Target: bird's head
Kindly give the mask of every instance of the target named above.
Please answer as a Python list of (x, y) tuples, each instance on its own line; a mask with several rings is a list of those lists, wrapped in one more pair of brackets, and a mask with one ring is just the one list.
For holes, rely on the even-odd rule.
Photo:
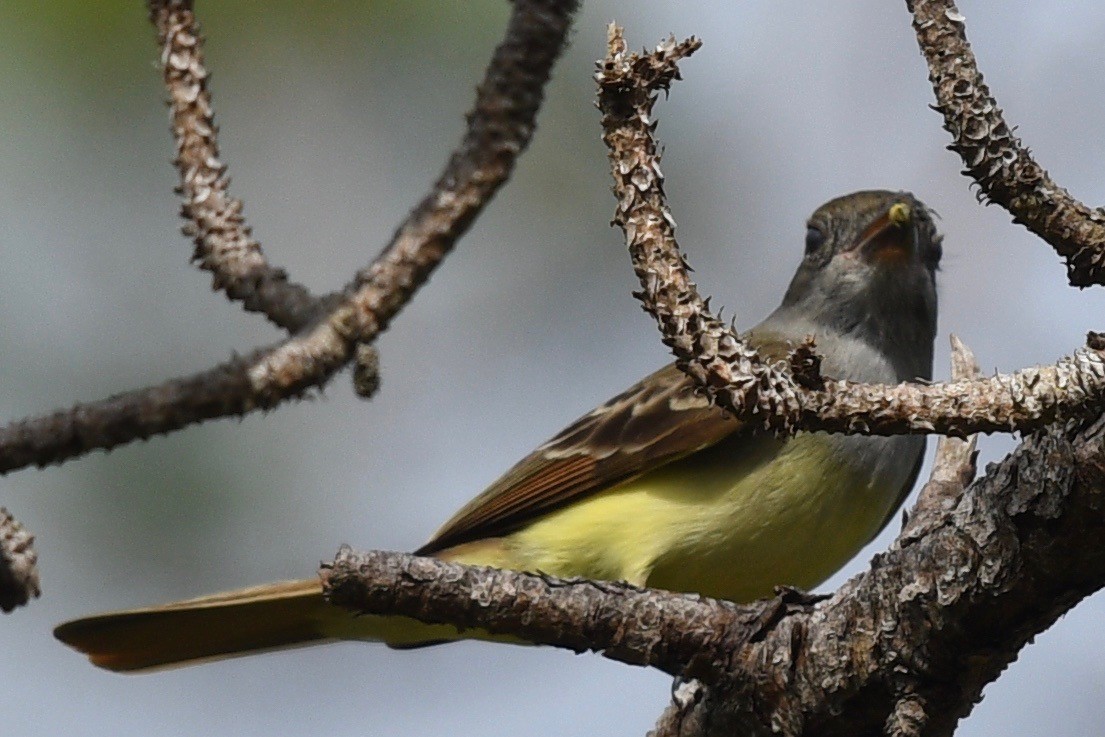
[(942, 239), (936, 230), (932, 211), (910, 193), (876, 190), (855, 192), (832, 200), (817, 209), (808, 221), (804, 256), (783, 301), (783, 307), (803, 312), (816, 324), (860, 338), (886, 351), (907, 351), (915, 356), (918, 349), (928, 357), (929, 367), (936, 328), (937, 300), (935, 277), (942, 254)]

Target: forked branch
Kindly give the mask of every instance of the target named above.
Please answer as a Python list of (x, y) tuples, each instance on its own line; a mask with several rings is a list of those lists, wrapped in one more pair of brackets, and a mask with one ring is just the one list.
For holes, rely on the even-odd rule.
[[(413, 295), (468, 228), (510, 174), (517, 158), (529, 143), (550, 71), (561, 51), (577, 4), (574, 0), (516, 0), (506, 32), (489, 65), (463, 140), (428, 195), (413, 209), (383, 252), (340, 293), (323, 299), (327, 312), (302, 325), (310, 311), (309, 300), (267, 265), (240, 218), (240, 206), (226, 195), (221, 163), (204, 158), (218, 152), (205, 129), (211, 123), (203, 104), (202, 67), (197, 65), (194, 27), (181, 25), (184, 19), (194, 22), (189, 3), (178, 0), (150, 0), (154, 21), (164, 21), (173, 97), (180, 95), (180, 115), (200, 131), (183, 134), (181, 153), (183, 188), (204, 260), (224, 288), (252, 301), (284, 327), (302, 329), (288, 341), (196, 374), (47, 415), (19, 420), (0, 429), (0, 472), (63, 461), (97, 449), (108, 449), (202, 421), (271, 407), (323, 385), (354, 358), (357, 346), (371, 343)], [(191, 111), (189, 100), (200, 106)]]
[(1009, 375), (929, 385), (906, 383), (895, 386), (864, 385), (845, 381), (827, 381), (821, 389), (808, 388), (809, 381), (797, 381), (789, 362), (766, 363), (732, 328), (719, 320), (698, 293), (674, 236), (675, 224), (666, 204), (652, 112), (659, 91), (665, 91), (678, 76), (677, 63), (699, 47), (697, 40), (663, 42), (651, 55), (628, 53), (620, 29), (611, 25), (608, 53), (597, 73), (604, 139), (609, 149), (617, 205), (614, 220), (623, 230), (643, 290), (636, 295), (655, 318), (680, 367), (720, 406), (738, 417), (780, 432), (811, 430), (868, 434), (936, 433), (963, 436), (976, 432), (1031, 431), (1059, 421), (1095, 417), (1105, 408), (1105, 338), (1091, 333), (1086, 346), (1053, 366), (1029, 368)]

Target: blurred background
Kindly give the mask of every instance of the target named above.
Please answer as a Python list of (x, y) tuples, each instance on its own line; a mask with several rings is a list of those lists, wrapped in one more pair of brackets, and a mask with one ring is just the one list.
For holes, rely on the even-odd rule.
[[(1053, 361), (1079, 345), (1087, 329), (1102, 329), (1103, 291), (1069, 289), (1060, 259), (997, 209), (979, 206), (946, 141), (903, 3), (758, 0), (735, 3), (586, 1), (551, 85), (536, 137), (510, 183), (382, 340), (383, 391), (369, 403), (355, 399), (344, 374), (319, 398), (240, 420), (220, 421), (41, 471), (25, 470), (0, 479), (0, 498), (38, 537), (44, 596), (0, 621), (0, 706), (8, 733), (30, 735), (643, 735), (667, 702), (671, 680), (656, 672), (563, 652), (466, 643), (411, 652), (347, 643), (133, 678), (98, 671), (50, 637), (52, 625), (74, 616), (310, 574), (344, 542), (363, 548), (410, 549), (519, 457), (587, 409), (668, 360), (655, 329), (629, 294), (635, 285), (619, 233), (607, 227), (613, 207), (590, 75), (610, 18), (625, 24), (633, 47), (695, 33), (706, 41), (658, 112), (672, 209), (701, 287), (747, 327), (775, 307), (799, 257), (807, 214), (829, 197), (870, 186), (912, 190), (940, 213), (946, 238), (937, 375), (947, 376), (947, 333), (962, 335), (991, 372)], [(190, 243), (182, 238), (155, 42), (141, 2), (0, 0), (0, 417), (7, 421), (193, 372), (280, 336), (209, 289), (210, 277), (189, 266)], [(372, 258), (436, 175), (462, 131), (462, 117), (508, 14), (501, 0), (420, 0), (316, 3), (200, 3), (222, 146), (246, 213), (271, 260), (320, 292), (337, 286)], [(1013, 6), (964, 1), (970, 36), (988, 80), (1012, 123), (1057, 180), (1088, 203), (1104, 202), (1104, 4), (1031, 0)], [(961, 728), (961, 735), (1098, 735), (1105, 716), (1105, 606), (1100, 596), (1086, 602), (1028, 647)], [(824, 588), (859, 570), (894, 535), (891, 529)], [(982, 461), (997, 460), (1013, 445), (1009, 437), (985, 439)]]

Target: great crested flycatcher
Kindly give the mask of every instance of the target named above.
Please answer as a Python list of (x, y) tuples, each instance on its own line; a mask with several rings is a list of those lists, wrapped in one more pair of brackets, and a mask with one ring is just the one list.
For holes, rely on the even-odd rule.
[[(919, 472), (926, 440), (918, 436), (870, 437), (805, 432), (784, 440), (736, 421), (708, 403), (681, 372), (670, 364), (584, 416), (525, 458), (449, 520), (417, 553), (457, 562), (632, 583), (744, 602), (772, 594), (774, 585), (816, 586), (837, 570), (887, 523), (909, 492)], [(826, 376), (865, 382), (892, 383), (931, 379), (937, 308), (935, 278), (942, 246), (928, 208), (906, 192), (863, 191), (835, 199), (817, 209), (808, 222), (804, 256), (780, 306), (747, 335), (768, 360), (784, 358), (790, 347), (813, 335)], [(94, 616), (59, 625), (55, 636), (86, 654), (98, 666), (118, 671), (144, 670), (334, 639), (378, 640), (401, 647), (464, 637), (491, 637), (398, 617), (356, 617), (325, 602), (318, 579), (276, 583), (150, 608)]]

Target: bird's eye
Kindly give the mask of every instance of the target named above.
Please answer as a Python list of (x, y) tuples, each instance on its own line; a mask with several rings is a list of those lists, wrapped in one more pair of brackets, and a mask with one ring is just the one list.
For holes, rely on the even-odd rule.
[(812, 226), (808, 228), (805, 241), (805, 252), (807, 255), (819, 250), (825, 241), (825, 235), (821, 230)]

